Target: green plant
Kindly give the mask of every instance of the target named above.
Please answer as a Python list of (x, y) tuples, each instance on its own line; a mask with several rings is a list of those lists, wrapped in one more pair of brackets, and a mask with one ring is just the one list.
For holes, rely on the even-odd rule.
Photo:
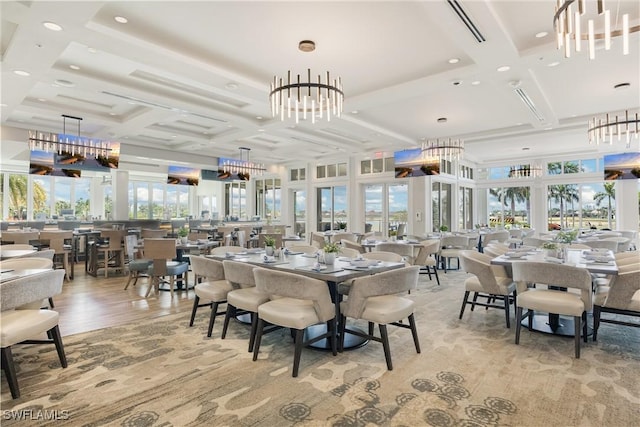
[(189, 231), (186, 227), (182, 227), (178, 229), (177, 234), (180, 237), (187, 237), (189, 233)]
[(324, 252), (327, 253), (339, 253), (341, 248), (337, 243), (326, 243), (323, 249)]
[(338, 229), (343, 230), (345, 230), (347, 227), (347, 223), (345, 222), (338, 221), (337, 224)]
[(443, 232), (447, 232), (449, 229), (447, 225), (441, 225), (439, 228), (439, 230)]
[(265, 246), (269, 246), (274, 247), (276, 243), (276, 239), (274, 237), (270, 236), (264, 236), (264, 242)]
[(554, 242), (545, 242), (542, 246), (543, 249), (548, 249), (550, 250), (557, 249), (558, 245)]
[(572, 230), (570, 231), (560, 231), (557, 236), (555, 240), (561, 243), (571, 243), (576, 240), (578, 234), (578, 230)]

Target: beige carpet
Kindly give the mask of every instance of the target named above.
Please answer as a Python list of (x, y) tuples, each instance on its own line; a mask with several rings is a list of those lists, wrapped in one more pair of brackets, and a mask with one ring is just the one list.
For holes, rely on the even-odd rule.
[[(220, 340), (220, 324), (216, 323), (212, 340), (205, 337), (207, 309), (200, 310), (195, 327), (189, 328), (187, 314), (70, 336), (64, 339), (70, 367), (61, 370), (53, 346), (18, 346), (14, 351), (22, 397), (12, 401), (3, 374), (2, 383), (2, 425), (59, 425), (62, 418), (65, 425), (182, 426), (527, 426), (637, 426), (640, 419), (640, 329), (607, 325), (601, 327), (598, 342), (584, 345), (581, 359), (573, 358), (573, 339), (523, 331), (519, 347), (514, 344), (514, 329), (505, 329), (503, 311), (479, 309), (458, 320), (464, 273), (441, 274), (442, 287), (422, 276), (419, 290), (411, 294), (418, 304), (417, 316), (422, 352), (416, 355), (409, 331), (392, 327), (391, 341), (394, 371), (387, 371), (381, 346), (377, 342), (333, 357), (330, 353), (304, 349), (298, 378), (290, 377), (293, 349), (289, 332), (281, 331), (265, 336), (257, 363), (246, 350), (248, 327), (237, 322), (231, 325), (229, 338)], [(16, 416), (28, 417), (29, 421), (15, 421)]]

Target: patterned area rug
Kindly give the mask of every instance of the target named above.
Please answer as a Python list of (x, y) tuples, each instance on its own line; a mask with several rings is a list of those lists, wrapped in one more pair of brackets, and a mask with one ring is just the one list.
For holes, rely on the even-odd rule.
[(195, 326), (189, 329), (187, 313), (65, 337), (69, 368), (61, 369), (53, 346), (19, 346), (14, 349), (22, 398), (12, 400), (3, 374), (2, 383), (2, 425), (58, 425), (62, 419), (66, 425), (179, 426), (513, 426), (636, 426), (640, 417), (640, 329), (603, 324), (597, 344), (591, 341), (583, 346), (581, 359), (573, 358), (573, 339), (547, 335), (523, 330), (519, 347), (514, 344), (514, 328), (506, 329), (502, 310), (479, 308), (458, 320), (465, 273), (451, 272), (441, 275), (441, 287), (422, 276), (419, 289), (410, 295), (418, 304), (417, 317), (422, 353), (417, 355), (408, 330), (389, 327), (394, 371), (387, 371), (381, 344), (375, 343), (334, 356), (329, 352), (304, 349), (298, 378), (291, 378), (293, 347), (289, 331), (277, 331), (264, 337), (259, 360), (253, 363), (247, 349), (248, 327), (238, 322), (231, 325), (227, 340), (219, 339), (221, 323), (215, 323), (214, 338), (206, 339), (207, 309), (200, 309)]

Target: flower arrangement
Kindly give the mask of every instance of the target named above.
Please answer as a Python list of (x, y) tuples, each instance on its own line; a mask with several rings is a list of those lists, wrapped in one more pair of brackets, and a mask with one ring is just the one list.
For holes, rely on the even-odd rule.
[(556, 237), (556, 241), (561, 243), (565, 243), (568, 244), (574, 242), (576, 239), (578, 234), (578, 230), (572, 230), (570, 231), (560, 231)]
[(557, 243), (553, 242), (545, 242), (542, 246), (543, 249), (549, 250), (553, 250), (557, 249), (558, 246)]
[(276, 243), (276, 239), (274, 237), (270, 236), (265, 236), (264, 238), (264, 242), (265, 246), (274, 247)]
[(341, 248), (337, 243), (326, 243), (324, 247), (323, 246), (323, 251), (326, 253), (339, 253)]
[(177, 234), (180, 237), (187, 237), (189, 233), (189, 231), (186, 227), (182, 227), (178, 229)]

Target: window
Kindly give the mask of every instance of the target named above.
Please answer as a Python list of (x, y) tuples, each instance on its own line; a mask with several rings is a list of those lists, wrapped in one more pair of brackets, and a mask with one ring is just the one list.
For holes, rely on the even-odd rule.
[(347, 209), (346, 186), (338, 186), (334, 187), (323, 187), (317, 189), (317, 205), (318, 209), (317, 216), (317, 231), (326, 231), (334, 228), (337, 222), (347, 222)]
[(247, 216), (246, 207), (246, 182), (233, 182), (225, 184), (225, 216), (235, 219), (239, 219)]
[(393, 171), (395, 166), (393, 157), (389, 157), (387, 158), (379, 158), (362, 160), (360, 163), (360, 174), (362, 175), (374, 173), (381, 173)]
[(460, 165), (460, 172), (459, 177), (462, 178), (469, 179), (473, 179), (473, 168), (468, 166), (462, 165)]
[(473, 229), (473, 192), (471, 188), (461, 186), (459, 190), (460, 191), (459, 208), (459, 229)]
[(496, 226), (517, 225), (523, 227), (530, 225), (530, 187), (497, 187), (488, 189), (488, 195), (489, 225), (494, 227)]
[(304, 181), (306, 178), (306, 169), (304, 168), (292, 168), (294, 169), (290, 169), (290, 181)]
[(615, 229), (616, 225), (615, 197), (616, 199), (615, 182), (596, 182), (598, 183), (574, 184), (557, 184), (548, 186), (548, 223), (549, 229), (566, 228), (582, 228)]
[(451, 228), (451, 189), (453, 185), (439, 182), (432, 182), (432, 206), (433, 228), (434, 231), (440, 230), (443, 226), (450, 230)]
[(347, 176), (347, 163), (338, 163), (340, 164), (320, 165), (316, 167), (316, 171), (317, 169), (316, 175), (318, 179), (325, 178), (331, 178), (341, 176)]
[(274, 220), (281, 217), (281, 179), (265, 179), (263, 180), (256, 180), (256, 214), (263, 218), (267, 218)]

